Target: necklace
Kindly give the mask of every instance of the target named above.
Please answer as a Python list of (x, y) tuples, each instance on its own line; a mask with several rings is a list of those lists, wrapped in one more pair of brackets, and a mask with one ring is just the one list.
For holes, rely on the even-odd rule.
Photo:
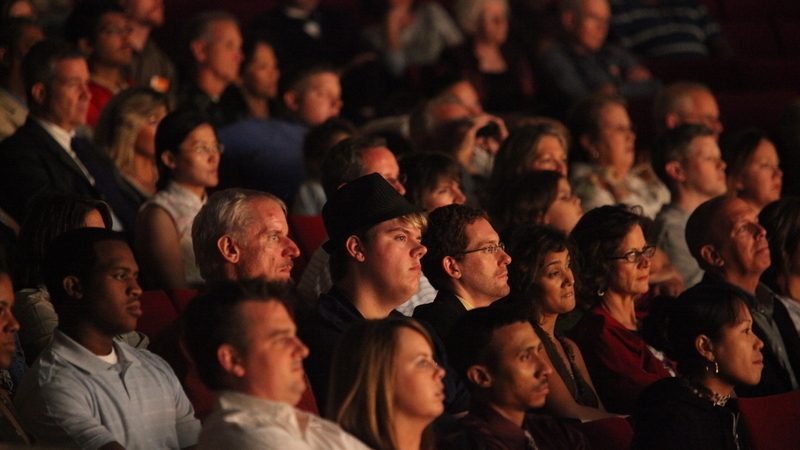
[(711, 402), (715, 406), (724, 407), (731, 397), (731, 394), (721, 394), (714, 392), (703, 386), (687, 379), (683, 378), (684, 383), (694, 395), (700, 398)]

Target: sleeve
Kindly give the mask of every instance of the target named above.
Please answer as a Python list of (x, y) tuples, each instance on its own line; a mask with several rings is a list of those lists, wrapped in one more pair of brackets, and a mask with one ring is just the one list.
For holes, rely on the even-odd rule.
[(429, 3), (435, 24), (436, 24), (438, 31), (444, 42), (446, 47), (452, 47), (460, 44), (463, 40), (463, 36), (453, 20), (446, 10), (436, 3)]
[(174, 393), (175, 409), (175, 428), (179, 446), (182, 449), (197, 444), (199, 434), (201, 429), (201, 425), (195, 414), (193, 407), (174, 372), (166, 361), (157, 355), (147, 352), (148, 356), (157, 360), (168, 379), (169, 384), (172, 388)]

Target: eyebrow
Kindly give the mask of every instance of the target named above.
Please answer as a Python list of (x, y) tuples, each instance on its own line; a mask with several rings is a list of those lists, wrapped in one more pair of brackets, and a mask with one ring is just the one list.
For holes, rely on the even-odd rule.
[(292, 334), (292, 330), (288, 328), (283, 328), (285, 329), (281, 329), (275, 330), (269, 333), (267, 337), (269, 338), (273, 338), (285, 336), (290, 335)]
[(545, 266), (546, 268), (553, 265), (561, 264), (563, 262), (559, 260), (555, 260), (545, 264)]

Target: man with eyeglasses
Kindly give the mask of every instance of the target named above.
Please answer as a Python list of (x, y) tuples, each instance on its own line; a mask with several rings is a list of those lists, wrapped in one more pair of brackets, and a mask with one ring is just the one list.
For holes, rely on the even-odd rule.
[(760, 277), (771, 264), (771, 255), (764, 228), (759, 223), (756, 211), (743, 200), (735, 197), (719, 196), (702, 203), (689, 217), (686, 228), (686, 240), (690, 251), (706, 274), (697, 286), (710, 285), (726, 285), (734, 288), (741, 293), (747, 304), (753, 318), (753, 332), (764, 342), (762, 375), (758, 385), (737, 387), (737, 394), (744, 397), (772, 395), (800, 389), (800, 339), (784, 306), (767, 286), (760, 282)]
[(91, 95), (87, 117), (87, 124), (93, 128), (97, 125), (102, 110), (112, 97), (129, 86), (126, 74), (133, 59), (133, 50), (130, 42), (131, 26), (129, 20), (120, 6), (115, 3), (101, 0), (80, 1), (73, 10), (65, 23), (65, 36), (67, 40), (78, 47), (87, 57), (89, 61), (90, 75), (89, 88)]
[(429, 250), (422, 259), (423, 271), (438, 292), (433, 303), (419, 306), (414, 310), (413, 317), (428, 323), (442, 339), (446, 339), (454, 323), (469, 310), (489, 305), (510, 293), (507, 267), (511, 260), (499, 238), (498, 234), (491, 225), (484, 211), (464, 205), (453, 204), (439, 208), (430, 213), (428, 227), (423, 237), (423, 243)]

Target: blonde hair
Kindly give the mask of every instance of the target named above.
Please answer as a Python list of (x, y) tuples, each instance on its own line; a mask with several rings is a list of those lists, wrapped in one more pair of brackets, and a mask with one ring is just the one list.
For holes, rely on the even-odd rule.
[(122, 171), (131, 167), (133, 163), (135, 152), (135, 144), (140, 131), (146, 124), (152, 114), (161, 106), (167, 109), (167, 101), (164, 95), (152, 89), (140, 87), (126, 90), (114, 96), (103, 109), (95, 131), (95, 144), (111, 158), (117, 168)]
[[(423, 326), (413, 319), (401, 318), (387, 318), (379, 320), (366, 320), (351, 325), (340, 339), (333, 360), (328, 398), (328, 417), (338, 423), (344, 429), (360, 439), (369, 447), (379, 450), (395, 450), (397, 441), (392, 424), (394, 423), (395, 369), (395, 358), (399, 344), (399, 329), (408, 328), (422, 335), (433, 350), (433, 341)], [(422, 448), (430, 448), (432, 443), (430, 425), (423, 434)]]

